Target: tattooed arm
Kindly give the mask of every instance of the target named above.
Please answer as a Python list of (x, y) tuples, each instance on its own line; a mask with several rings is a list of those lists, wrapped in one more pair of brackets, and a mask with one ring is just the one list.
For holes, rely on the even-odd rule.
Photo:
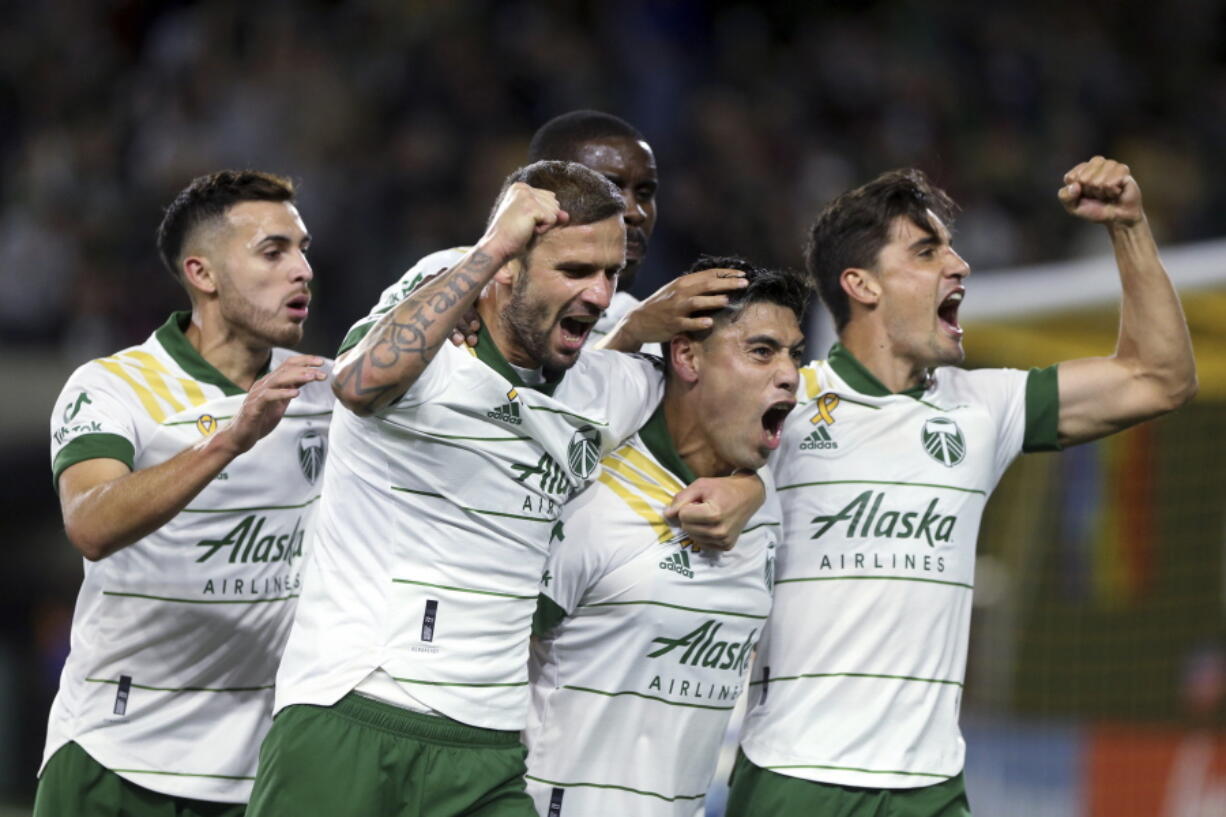
[(355, 347), (336, 360), (333, 390), (339, 400), (354, 413), (365, 417), (397, 401), (417, 380), (485, 286), (506, 263), (527, 248), (533, 237), (567, 221), (566, 212), (559, 210), (555, 194), (517, 183), (506, 190), (483, 238), (453, 267), (408, 295), (401, 303), (384, 315)]

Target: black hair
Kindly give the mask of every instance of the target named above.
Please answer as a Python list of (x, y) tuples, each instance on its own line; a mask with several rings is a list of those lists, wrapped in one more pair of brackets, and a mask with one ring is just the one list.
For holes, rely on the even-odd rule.
[(614, 115), (594, 110), (576, 110), (558, 116), (548, 121), (537, 130), (530, 143), (528, 153), (529, 161), (534, 162), (542, 160), (572, 160), (579, 145), (592, 141), (611, 138), (625, 138), (635, 141), (645, 141), (641, 133), (626, 121)]
[(264, 172), (248, 170), (224, 170), (195, 178), (167, 207), (156, 234), (157, 247), (162, 260), (168, 271), (177, 278), (181, 277), (179, 266), (184, 248), (194, 231), (204, 224), (220, 218), (235, 204), (246, 201), (292, 202), (295, 194), (294, 184), (290, 179)]

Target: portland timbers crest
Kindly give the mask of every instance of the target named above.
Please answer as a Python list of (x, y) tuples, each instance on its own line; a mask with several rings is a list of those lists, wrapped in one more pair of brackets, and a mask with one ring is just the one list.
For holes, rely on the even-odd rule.
[(584, 425), (577, 429), (570, 442), (567, 453), (568, 463), (571, 471), (581, 478), (585, 479), (591, 475), (600, 459), (601, 441), (600, 432), (590, 425)]
[(308, 429), (299, 435), (297, 443), (298, 462), (305, 477), (309, 483), (314, 484), (322, 472), (326, 455), (326, 438), (314, 429)]
[(964, 459), (966, 448), (965, 440), (957, 424), (951, 419), (943, 417), (934, 417), (925, 422), (921, 436), (923, 447), (928, 454), (947, 467), (953, 467)]

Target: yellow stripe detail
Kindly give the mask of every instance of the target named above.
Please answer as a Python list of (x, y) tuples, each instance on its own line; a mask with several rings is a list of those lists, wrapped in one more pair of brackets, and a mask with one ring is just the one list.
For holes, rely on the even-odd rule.
[(206, 398), (198, 383), (193, 380), (174, 376), (157, 358), (146, 352), (139, 350), (132, 350), (126, 354), (145, 366), (171, 378), (181, 386), (187, 398), (194, 406), (198, 406), (206, 402)]
[(134, 391), (145, 409), (155, 422), (160, 423), (165, 420), (166, 416), (153, 393), (133, 379), (115, 359), (109, 358), (96, 361), (107, 370), (128, 384)]
[(804, 367), (799, 370), (805, 382), (805, 399), (812, 399), (818, 395), (820, 389), (817, 372), (813, 367)]
[(643, 499), (635, 494), (619, 482), (617, 478), (606, 472), (602, 472), (599, 478), (600, 482), (605, 484), (627, 504), (629, 508), (650, 524), (657, 533), (658, 541), (662, 543), (672, 538), (673, 532), (671, 528), (661, 515), (657, 512)]
[(605, 469), (619, 474), (633, 486), (649, 497), (667, 506), (671, 504), (673, 495), (632, 468), (615, 453), (604, 459), (601, 463)]
[(156, 369), (147, 367), (133, 361), (125, 361), (134, 366), (151, 389), (167, 404), (171, 407), (174, 413), (182, 411), (184, 407), (171, 393), (169, 388)]
[(628, 446), (624, 446), (613, 453), (622, 457), (632, 465), (664, 488), (671, 496), (681, 491), (684, 487), (679, 480), (663, 468), (634, 448)]

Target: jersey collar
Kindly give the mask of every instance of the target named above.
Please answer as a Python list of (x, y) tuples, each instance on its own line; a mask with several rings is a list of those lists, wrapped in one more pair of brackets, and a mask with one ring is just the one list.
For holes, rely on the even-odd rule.
[(639, 431), (640, 438), (657, 461), (673, 474), (682, 480), (687, 486), (694, 481), (696, 477), (677, 451), (667, 428), (663, 400), (648, 421)]
[(827, 359), (830, 366), (845, 382), (855, 390), (868, 396), (885, 397), (897, 394), (918, 399), (926, 390), (926, 385), (922, 384), (900, 392), (892, 392), (883, 384), (848, 350), (837, 341), (830, 349)]
[(547, 380), (542, 383), (533, 385), (525, 383), (515, 370), (507, 361), (488, 332), (483, 323), (478, 333), (478, 341), (475, 351), (476, 357), (506, 379), (515, 387), (533, 389), (551, 397), (554, 391), (561, 380), (561, 375), (552, 380)]
[[(184, 330), (189, 324), (191, 317), (191, 311), (177, 311), (172, 313), (167, 321), (155, 333), (155, 338), (182, 369), (195, 380), (220, 388), (226, 396), (244, 394), (245, 390), (239, 387), (204, 359), (186, 337)], [(266, 375), (271, 365), (271, 353), (268, 362), (256, 378)]]

